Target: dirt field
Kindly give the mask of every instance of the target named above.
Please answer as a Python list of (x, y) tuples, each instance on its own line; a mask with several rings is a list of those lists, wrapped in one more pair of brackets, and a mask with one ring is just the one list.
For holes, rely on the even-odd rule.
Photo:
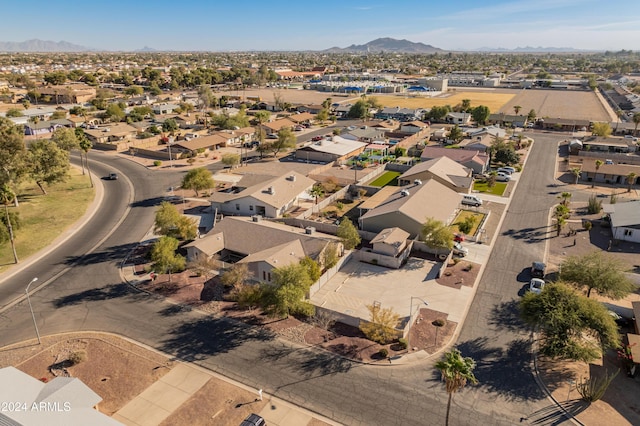
[(376, 94), (374, 95), (383, 106), (395, 107), (396, 106), (410, 108), (430, 108), (434, 106), (440, 106), (449, 105), (453, 107), (462, 103), (462, 99), (470, 99), (472, 107), (480, 105), (484, 105), (489, 107), (490, 111), (497, 111), (514, 97), (517, 91), (509, 90), (505, 90), (497, 91), (488, 89), (484, 91), (475, 91), (457, 88), (459, 90), (451, 90), (447, 93), (434, 97), (419, 96), (411, 97), (405, 94), (401, 95), (396, 95)]
[(611, 119), (605, 108), (598, 97), (594, 92), (590, 91), (546, 90), (520, 90), (517, 95), (507, 102), (498, 111), (507, 114), (514, 114), (513, 107), (517, 105), (521, 106), (520, 114), (527, 114), (533, 108), (536, 112), (538, 118), (544, 117), (587, 120), (596, 121), (610, 121)]

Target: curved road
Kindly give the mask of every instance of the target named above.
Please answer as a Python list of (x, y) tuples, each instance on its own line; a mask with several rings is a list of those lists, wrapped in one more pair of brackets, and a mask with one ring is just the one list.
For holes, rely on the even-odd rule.
[[(136, 292), (120, 281), (117, 266), (131, 247), (144, 236), (153, 223), (153, 211), (169, 186), (175, 186), (179, 179), (175, 172), (151, 172), (122, 158), (93, 155), (110, 166), (91, 165), (102, 176), (115, 167), (132, 180), (136, 190), (131, 210), (122, 223), (93, 253), (83, 256), (83, 252), (100, 240), (101, 231), (118, 222), (116, 211), (124, 211), (128, 196), (125, 181), (105, 182), (105, 205), (83, 232), (37, 264), (38, 270), (30, 268), (10, 280), (22, 291), (33, 276), (39, 276), (41, 281), (72, 265), (67, 271), (31, 297), (41, 335), (80, 330), (99, 330), (121, 334), (188, 361), (193, 362), (317, 412), (344, 424), (443, 424), (447, 396), (432, 365), (435, 360), (405, 366), (371, 367), (279, 340), (268, 332), (228, 320), (211, 318), (194, 311), (182, 310), (158, 298)], [(463, 353), (478, 360), (478, 377), (482, 384), (455, 395), (450, 424), (510, 424), (533, 421), (541, 424), (561, 421), (560, 416), (541, 393), (530, 370), (528, 336), (514, 316), (514, 302), (523, 283), (516, 283), (516, 276), (535, 259), (542, 258), (544, 249), (540, 233), (547, 224), (548, 209), (555, 198), (541, 183), (552, 179), (557, 137), (537, 137), (502, 229), (503, 235), (499, 236), (458, 341)], [(0, 317), (0, 346), (34, 338), (33, 325), (26, 301), (3, 311)]]

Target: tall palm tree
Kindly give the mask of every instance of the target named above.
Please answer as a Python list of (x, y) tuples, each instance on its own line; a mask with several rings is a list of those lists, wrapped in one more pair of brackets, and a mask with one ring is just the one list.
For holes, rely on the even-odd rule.
[(640, 112), (637, 112), (633, 114), (632, 120), (634, 123), (634, 136), (637, 136), (637, 132), (638, 126), (640, 123)]
[(578, 181), (581, 175), (581, 170), (579, 167), (575, 167), (575, 168), (570, 169), (570, 173), (574, 176), (575, 179), (574, 184), (578, 185)]
[(572, 196), (573, 195), (569, 192), (562, 192), (559, 198), (563, 199), (562, 200), (562, 204), (566, 206), (570, 205), (569, 204), (569, 201)]
[(6, 225), (9, 232), (10, 241), (13, 253), (15, 264), (20, 263), (19, 262), (15, 246), (15, 242), (13, 230), (12, 220), (8, 210), (8, 205), (16, 198), (14, 193), (7, 184), (0, 186), (0, 202), (4, 205)]
[(92, 176), (89, 168), (88, 157), (88, 153), (91, 149), (92, 148), (92, 144), (90, 140), (89, 140), (83, 132), (80, 138), (79, 136), (79, 145), (81, 149), (84, 153), (87, 172), (89, 176), (91, 187), (93, 188), (94, 184), (93, 183)]
[(618, 109), (615, 111), (618, 119), (616, 123), (615, 133), (617, 133), (619, 122), (620, 124), (621, 118), (624, 114), (624, 112), (620, 109)]
[(626, 192), (631, 192), (632, 186), (637, 175), (633, 172), (631, 172), (626, 176), (628, 187), (628, 191)]
[(318, 202), (318, 198), (322, 197), (324, 194), (324, 190), (322, 186), (318, 184), (316, 184), (309, 190), (309, 194), (314, 197), (316, 205)]
[(604, 162), (601, 160), (596, 160), (595, 163), (595, 172), (594, 177), (592, 183), (592, 189), (595, 185), (595, 180), (599, 169)]
[(518, 114), (522, 108), (521, 106), (517, 105), (516, 104), (513, 108), (515, 112), (516, 115), (518, 115)]
[(36, 137), (37, 140), (38, 138), (38, 133), (36, 128), (38, 123), (39, 123), (40, 119), (38, 116), (34, 116), (30, 118), (29, 119), (28, 121), (33, 124), (33, 131)]
[(453, 394), (463, 389), (468, 382), (475, 384), (478, 382), (473, 373), (476, 363), (471, 357), (463, 357), (458, 349), (453, 349), (449, 352), (445, 353), (443, 358), (435, 364), (435, 368), (441, 371), (442, 379), (445, 383), (445, 387), (448, 394), (448, 399), (446, 415), (446, 425), (449, 426), (449, 420), (450, 408)]

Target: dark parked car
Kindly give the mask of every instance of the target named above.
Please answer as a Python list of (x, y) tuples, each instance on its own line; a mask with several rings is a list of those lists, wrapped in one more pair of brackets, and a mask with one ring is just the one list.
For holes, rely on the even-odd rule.
[(242, 426), (265, 426), (267, 425), (264, 419), (260, 416), (256, 414), (251, 414), (239, 425)]
[(546, 267), (546, 265), (542, 262), (534, 262), (532, 263), (531, 272), (531, 276), (535, 278), (544, 278)]
[(117, 173), (110, 173), (108, 177), (109, 180), (117, 180), (118, 178), (118, 177)]

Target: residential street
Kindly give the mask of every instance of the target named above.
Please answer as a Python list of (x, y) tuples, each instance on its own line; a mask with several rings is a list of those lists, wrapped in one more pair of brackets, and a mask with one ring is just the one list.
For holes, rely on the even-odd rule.
[[(444, 424), (447, 395), (432, 365), (436, 360), (405, 366), (365, 366), (324, 353), (280, 341), (266, 332), (227, 320), (208, 318), (197, 312), (182, 310), (160, 299), (137, 292), (121, 282), (117, 266), (130, 248), (142, 238), (153, 222), (153, 211), (167, 188), (179, 179), (167, 172), (150, 172), (121, 158), (105, 159), (134, 182), (136, 188), (131, 211), (119, 227), (91, 255), (79, 256), (82, 238), (71, 248), (66, 245), (38, 263), (38, 268), (50, 268), (50, 275), (34, 266), (10, 279), (11, 285), (27, 284), (33, 276), (39, 276), (42, 283), (59, 269), (61, 276), (31, 297), (41, 335), (77, 330), (98, 330), (120, 334), (220, 373), (345, 424)], [(455, 395), (451, 413), (451, 425), (517, 424), (524, 418), (535, 424), (558, 423), (560, 415), (539, 389), (532, 374), (529, 335), (515, 317), (519, 291), (524, 283), (517, 278), (535, 260), (542, 260), (545, 250), (544, 236), (550, 207), (555, 201), (553, 182), (557, 135), (535, 134), (536, 141), (515, 193), (477, 293), (457, 342), (464, 355), (473, 357), (478, 363), (477, 374), (480, 384)], [(28, 305), (24, 301), (0, 313), (0, 346), (35, 337)], [(116, 200), (128, 199), (126, 184), (105, 182), (105, 197), (123, 213), (127, 204)], [(100, 213), (91, 222), (95, 242), (99, 239)], [(113, 224), (118, 214), (110, 210), (108, 221)], [(60, 265), (74, 265), (63, 271)]]

